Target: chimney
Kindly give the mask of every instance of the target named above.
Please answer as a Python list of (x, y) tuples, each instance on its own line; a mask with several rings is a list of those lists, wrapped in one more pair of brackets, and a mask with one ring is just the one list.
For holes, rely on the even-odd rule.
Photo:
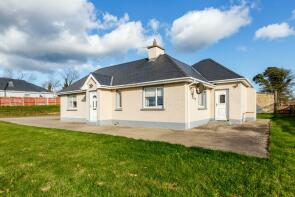
[(14, 87), (14, 84), (12, 80), (8, 81), (8, 87)]
[(163, 48), (157, 44), (156, 38), (155, 40), (154, 38), (153, 45), (147, 47), (148, 51), (148, 56), (149, 60), (154, 60), (159, 56), (165, 53), (165, 52), (164, 48)]

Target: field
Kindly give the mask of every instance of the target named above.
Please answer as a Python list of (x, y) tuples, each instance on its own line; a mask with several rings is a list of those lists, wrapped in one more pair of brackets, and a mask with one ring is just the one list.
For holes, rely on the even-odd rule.
[(294, 196), (295, 154), (294, 150), (295, 140), (295, 117), (273, 117), (263, 115), (272, 119), (270, 141), (270, 159), (263, 159), (218, 151), (207, 150), (200, 148), (187, 148), (183, 146), (157, 142), (153, 142), (103, 135), (74, 132), (63, 130), (32, 127), (0, 122), (0, 195), (23, 196), (145, 196), (275, 196)]

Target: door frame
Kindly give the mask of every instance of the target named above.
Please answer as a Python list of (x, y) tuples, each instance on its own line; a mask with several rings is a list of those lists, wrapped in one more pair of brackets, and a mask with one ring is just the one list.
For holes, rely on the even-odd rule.
[[(214, 91), (214, 120), (216, 120), (216, 92), (221, 91), (225, 91), (226, 93), (226, 120), (223, 121), (228, 121), (229, 119), (229, 112), (230, 106), (229, 99), (230, 101), (229, 96), (229, 89), (217, 89), (215, 90)], [(221, 119), (220, 121), (222, 121)]]
[[(88, 117), (89, 115), (88, 121), (91, 122), (95, 122), (95, 124), (98, 120), (98, 94), (96, 90), (92, 90), (94, 91), (89, 91), (88, 94), (89, 95), (88, 98)], [(91, 101), (92, 98), (90, 98), (94, 95), (96, 96), (97, 107), (96, 105), (96, 119), (94, 120), (91, 119), (91, 115), (92, 111), (91, 107), (91, 103), (92, 99)], [(96, 94), (92, 94), (93, 93), (94, 93)]]

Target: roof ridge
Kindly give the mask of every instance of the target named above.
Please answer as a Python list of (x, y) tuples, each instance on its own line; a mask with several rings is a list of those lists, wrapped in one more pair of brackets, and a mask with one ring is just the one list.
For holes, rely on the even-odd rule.
[[(208, 81), (208, 79), (195, 69), (194, 70), (193, 66), (191, 66), (175, 58), (171, 57), (174, 61), (177, 61), (184, 64), (190, 68), (195, 72), (201, 76), (206, 80)], [(180, 69), (182, 70), (181, 67)]]
[(169, 60), (173, 62), (176, 66), (178, 70), (180, 70), (182, 73), (183, 74), (187, 77), (191, 77), (188, 75), (187, 76), (187, 72), (186, 74), (184, 70), (183, 72), (183, 68), (182, 70), (175, 61), (176, 59), (167, 54), (163, 54), (167, 56)]
[(39, 88), (45, 90), (43, 91), (50, 92), (45, 88), (32, 83), (22, 79), (20, 80), (19, 81), (27, 82), (25, 83), (27, 83), (35, 87), (35, 88)]
[(92, 72), (97, 72), (97, 71), (102, 69), (114, 67), (121, 66), (125, 64), (131, 63), (139, 61), (145, 60), (148, 58), (144, 58), (140, 59), (131, 61), (118, 64), (114, 64), (110, 66), (107, 66), (96, 69), (98, 70), (96, 70)]

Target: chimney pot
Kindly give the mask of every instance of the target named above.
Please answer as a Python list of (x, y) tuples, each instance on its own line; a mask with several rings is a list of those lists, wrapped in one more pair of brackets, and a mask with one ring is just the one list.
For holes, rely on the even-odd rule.
[(159, 56), (165, 54), (165, 49), (158, 45), (156, 39), (155, 40), (154, 38), (153, 43), (152, 45), (147, 47), (148, 51), (148, 56), (149, 60), (154, 60)]

